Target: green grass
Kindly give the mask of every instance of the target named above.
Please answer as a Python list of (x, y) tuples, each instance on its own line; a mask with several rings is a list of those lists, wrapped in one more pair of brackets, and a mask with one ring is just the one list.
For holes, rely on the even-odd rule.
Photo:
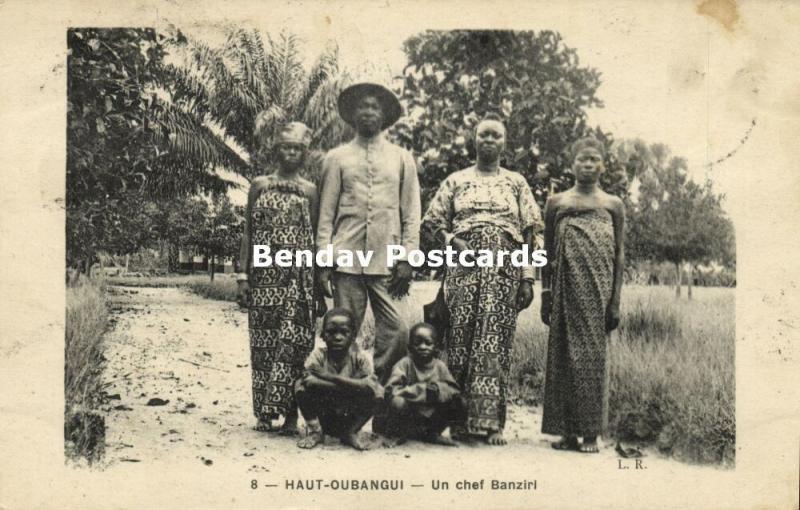
[[(721, 288), (696, 288), (694, 299), (675, 299), (671, 289), (663, 287), (629, 289), (622, 320), (625, 325), (630, 314), (633, 327), (621, 328), (620, 334), (612, 339), (610, 354), (609, 426), (616, 436), (625, 439), (655, 442), (659, 449), (686, 461), (733, 463), (735, 452), (735, 338), (734, 291)], [(640, 326), (642, 322), (652, 324), (650, 328)]]
[[(618, 333), (612, 335), (609, 352), (609, 435), (622, 440), (655, 445), (664, 453), (689, 462), (733, 464), (735, 448), (734, 305), (735, 290), (726, 288), (695, 287), (693, 300), (675, 298), (672, 287), (630, 285), (623, 288), (622, 318)], [(539, 321), (539, 297), (538, 288), (534, 305), (519, 316), (516, 335), (513, 346), (510, 385), (511, 400), (519, 404), (539, 405), (543, 397), (548, 328)], [(438, 282), (415, 282), (410, 297), (401, 312), (406, 324), (410, 325), (422, 319), (422, 305), (434, 299)], [(196, 293), (217, 299), (235, 300), (235, 281), (221, 279), (212, 283), (206, 280), (190, 286)], [(374, 321), (369, 310), (359, 338), (363, 346), (369, 349), (374, 331)]]
[[(211, 277), (206, 273), (200, 273), (196, 274), (180, 275), (176, 274), (165, 276), (144, 276), (140, 277), (124, 276), (112, 276), (104, 278), (105, 284), (131, 287), (184, 287), (197, 283), (209, 281)], [(215, 280), (231, 279), (229, 275), (216, 275)]]
[(104, 280), (106, 284), (129, 287), (184, 287), (203, 297), (212, 299), (232, 301), (236, 301), (237, 284), (232, 274), (216, 274), (213, 282), (207, 273), (197, 273), (199, 274), (136, 277), (126, 276), (108, 277)]
[(68, 288), (66, 294), (65, 349), (65, 443), (67, 456), (72, 459), (87, 458), (90, 462), (101, 457), (103, 448), (104, 428), (102, 416), (96, 412), (103, 399), (102, 371), (104, 366), (103, 347), (103, 335), (107, 329), (108, 315), (101, 285), (83, 278), (74, 286)]
[(187, 284), (188, 288), (193, 292), (207, 298), (211, 299), (231, 301), (236, 301), (237, 291), (237, 283), (235, 278), (225, 277), (216, 277), (213, 282), (206, 276), (203, 280), (193, 281)]

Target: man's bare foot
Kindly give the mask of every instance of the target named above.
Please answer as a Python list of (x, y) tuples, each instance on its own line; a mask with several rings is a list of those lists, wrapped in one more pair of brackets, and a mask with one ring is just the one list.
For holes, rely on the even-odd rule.
[(596, 438), (584, 438), (583, 442), (580, 446), (579, 451), (583, 453), (599, 453), (599, 449)]
[(445, 436), (438, 434), (440, 435), (433, 435), (422, 438), (424, 442), (437, 445), (453, 447), (457, 447), (460, 445), (452, 439)]
[(285, 424), (280, 428), (279, 432), (278, 432), (280, 436), (297, 436), (299, 433), (296, 421), (295, 423), (289, 424)]
[(300, 439), (297, 443), (298, 447), (306, 449), (310, 449), (324, 442), (324, 435), (320, 430), (309, 431), (306, 437)]
[(298, 418), (296, 412), (294, 413), (289, 413), (286, 417), (284, 423), (279, 431), (279, 435), (284, 436), (294, 436), (298, 435), (298, 431), (297, 422)]
[(495, 431), (497, 432), (492, 432), (487, 436), (486, 440), (487, 444), (492, 445), (506, 445), (507, 441), (504, 437), (502, 431)]
[(393, 437), (385, 437), (382, 441), (382, 446), (385, 448), (393, 448), (400, 445), (407, 443), (407, 438), (403, 437), (391, 438)]
[(370, 449), (369, 445), (362, 441), (359, 437), (358, 432), (352, 433), (347, 433), (341, 436), (340, 440), (343, 444), (348, 445), (359, 451), (364, 451)]
[(579, 451), (579, 446), (577, 438), (573, 436), (563, 437), (560, 441), (551, 444), (552, 448), (557, 450), (568, 451)]

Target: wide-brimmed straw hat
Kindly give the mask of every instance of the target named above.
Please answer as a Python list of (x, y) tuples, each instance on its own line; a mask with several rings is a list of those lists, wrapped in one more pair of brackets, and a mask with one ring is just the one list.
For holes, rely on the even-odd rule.
[(402, 107), (398, 99), (393, 92), (384, 86), (377, 83), (367, 82), (360, 82), (346, 88), (340, 93), (337, 104), (340, 115), (344, 121), (353, 126), (355, 125), (354, 115), (356, 106), (361, 98), (365, 96), (372, 96), (377, 98), (382, 107), (383, 113), (383, 120), (382, 129), (384, 130), (392, 126), (402, 115)]

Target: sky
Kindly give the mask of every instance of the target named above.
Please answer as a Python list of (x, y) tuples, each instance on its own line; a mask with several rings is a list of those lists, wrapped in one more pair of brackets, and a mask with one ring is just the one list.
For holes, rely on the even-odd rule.
[[(492, 10), (494, 17), (487, 14), (453, 26), (454, 18), (447, 6), (462, 5), (466, 10), (472, 3), (424, 3), (426, 10), (409, 8), (404, 18), (383, 19), (378, 4), (360, 4), (357, 17), (347, 8), (354, 4), (341, 3), (342, 11), (314, 10), (319, 5), (301, 3), (302, 8), (287, 9), (262, 20), (230, 21), (233, 25), (255, 27), (269, 34), (287, 29), (300, 36), (308, 63), (332, 40), (339, 45), (341, 62), (349, 69), (365, 68), (365, 63), (400, 75), (405, 62), (401, 44), (405, 39), (427, 28), (437, 29), (501, 27), (510, 29), (555, 30), (561, 33), (565, 44), (576, 49), (581, 63), (600, 70), (602, 83), (597, 94), (605, 106), (587, 111), (590, 123), (613, 133), (616, 139), (640, 138), (649, 143), (666, 143), (675, 155), (688, 158), (690, 175), (699, 182), (710, 176), (718, 191), (725, 193), (736, 186), (733, 157), (709, 168), (710, 164), (737, 150), (757, 127), (753, 104), (764, 100), (753, 96), (766, 88), (779, 95), (786, 93), (785, 86), (762, 79), (772, 64), (759, 56), (765, 50), (739, 34), (748, 34), (748, 27), (758, 23), (757, 18), (744, 11), (731, 31), (717, 20), (697, 13), (695, 2), (576, 2), (561, 5), (556, 9), (540, 3), (510, 3), (517, 11), (499, 2)], [(187, 31), (211, 40), (219, 36), (219, 26), (212, 28), (199, 26)], [(531, 7), (520, 12), (519, 6)]]

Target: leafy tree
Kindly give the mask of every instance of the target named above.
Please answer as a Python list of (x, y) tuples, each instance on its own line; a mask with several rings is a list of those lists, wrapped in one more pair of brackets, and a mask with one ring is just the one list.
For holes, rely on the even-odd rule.
[[(580, 65), (576, 50), (566, 46), (557, 32), (458, 30), (453, 31), (427, 31), (406, 40), (403, 47), (409, 62), (404, 72), (405, 87), (402, 99), (409, 114), (409, 122), (395, 128), (395, 137), (418, 154), (424, 173), (421, 177), (425, 203), (429, 200), (442, 180), (451, 172), (469, 166), (474, 158), (474, 128), (482, 116), (489, 112), (500, 113), (504, 118), (508, 133), (503, 165), (518, 171), (528, 179), (538, 203), (543, 206), (549, 193), (566, 189), (573, 184), (568, 153), (569, 144), (590, 133), (610, 146), (613, 141), (608, 133), (587, 127), (586, 108), (603, 105), (596, 95), (600, 82), (600, 72)], [(624, 170), (610, 151), (606, 165), (611, 171), (604, 177), (603, 184), (606, 189), (623, 197), (628, 190)]]
[(167, 259), (168, 271), (173, 272), (179, 270), (179, 248), (184, 247), (194, 248), (194, 240), (199, 236), (194, 232), (205, 224), (208, 207), (207, 201), (195, 196), (188, 196), (172, 200), (159, 201), (152, 204), (152, 213), (149, 217), (149, 226), (151, 237), (161, 242), (162, 247), (166, 247), (168, 251)]
[(641, 173), (637, 199), (634, 207), (628, 209), (629, 225), (626, 242), (626, 250), (639, 258), (645, 257), (661, 262), (669, 262), (675, 265), (677, 279), (676, 296), (680, 295), (683, 265), (689, 263), (691, 268), (700, 263), (707, 263), (714, 260), (731, 265), (735, 257), (733, 226), (721, 207), (722, 196), (715, 194), (709, 180), (700, 185), (688, 178), (686, 159), (677, 157), (669, 157), (669, 149), (663, 145), (657, 144), (646, 148), (640, 145), (637, 151), (645, 159), (651, 162), (647, 169)]
[[(77, 28), (68, 30), (67, 115), (67, 172), (66, 176), (67, 264), (88, 270), (98, 251), (105, 250), (117, 253), (130, 253), (149, 241), (142, 204), (154, 197), (165, 199), (202, 191), (222, 192), (229, 185), (213, 171), (218, 166), (235, 167), (243, 163), (240, 157), (190, 116), (184, 114), (163, 90), (165, 46), (180, 35), (159, 34), (151, 29), (105, 29)], [(196, 142), (194, 146), (185, 144), (187, 131)]]
[(339, 118), (336, 106), (337, 96), (346, 83), (347, 76), (339, 70), (338, 47), (331, 45), (317, 59), (308, 72), (303, 67), (300, 55), (300, 45), (296, 36), (286, 32), (264, 39), (259, 31), (229, 30), (225, 43), (215, 49), (199, 40), (180, 41), (176, 45), (182, 56), (178, 64), (169, 65), (169, 82), (164, 83), (186, 108), (218, 128), (220, 138), (241, 149), (248, 156), (250, 164), (236, 170), (249, 179), (264, 172), (273, 162), (272, 142), (278, 130), (286, 121), (301, 120), (314, 130), (312, 146), (327, 149), (335, 146), (347, 135), (346, 126)]
[(195, 198), (193, 206), (200, 215), (200, 221), (192, 225), (189, 235), (185, 239), (187, 244), (206, 256), (209, 262), (210, 280), (214, 280), (216, 260), (230, 257), (234, 257), (238, 254), (243, 230), (243, 213), (242, 208), (234, 208), (227, 195), (213, 196), (209, 202), (201, 198)]

